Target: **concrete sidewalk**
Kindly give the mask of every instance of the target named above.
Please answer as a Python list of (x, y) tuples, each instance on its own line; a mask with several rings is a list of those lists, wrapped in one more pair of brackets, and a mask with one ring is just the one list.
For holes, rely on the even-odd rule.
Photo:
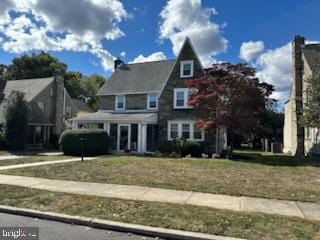
[[(46, 165), (62, 163), (66, 163), (71, 162), (81, 161), (81, 158), (73, 158), (69, 159), (58, 160), (46, 161), (36, 162), (30, 163), (26, 163), (10, 165), (2, 166), (0, 167), (0, 171), (3, 170), (15, 169), (20, 168), (30, 167)], [(91, 158), (87, 157), (86, 156), (85, 161), (90, 160), (97, 159), (95, 158)]]
[(58, 180), (54, 180), (38, 178), (8, 175), (0, 175), (0, 184), (4, 184), (31, 188), (59, 192), (113, 198), (132, 200), (148, 201), (168, 203), (184, 204), (236, 211), (264, 213), (303, 218), (310, 220), (320, 220), (320, 204), (312, 203), (270, 199), (247, 197), (239, 197), (223, 195), (185, 191), (163, 189), (147, 187), (109, 184), (70, 181)]
[(5, 160), (18, 159), (23, 158), (26, 156), (14, 155), (3, 155), (5, 156), (0, 156), (0, 161)]

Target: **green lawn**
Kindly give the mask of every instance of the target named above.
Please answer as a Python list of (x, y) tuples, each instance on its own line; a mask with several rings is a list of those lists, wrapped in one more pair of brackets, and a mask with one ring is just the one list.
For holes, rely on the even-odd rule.
[(69, 159), (73, 158), (73, 157), (61, 155), (62, 156), (27, 156), (23, 158), (13, 159), (4, 160), (0, 160), (0, 167), (3, 166), (19, 164), (31, 163), (36, 162), (50, 161), (57, 160), (62, 160)]
[(309, 221), (301, 219), (262, 214), (250, 214), (221, 210), (215, 210), (210, 208), (148, 202), (123, 200), (58, 193), (19, 187), (15, 187), (6, 185), (0, 185), (0, 204), (33, 209), (47, 211), (104, 219), (160, 227), (184, 230), (251, 239), (292, 239), (314, 239), (320, 236), (320, 223), (315, 221)]
[(0, 173), (7, 174), (40, 177), (44, 178), (107, 183), (148, 186), (172, 189), (190, 190), (194, 191), (234, 195), (241, 196), (250, 196), (316, 202), (320, 203), (320, 162), (318, 158), (296, 159), (290, 156), (280, 155), (263, 154), (258, 152), (237, 152), (243, 156), (237, 160), (215, 159), (167, 158), (154, 158), (127, 156), (119, 157), (108, 157), (90, 161), (69, 163), (3, 171)]

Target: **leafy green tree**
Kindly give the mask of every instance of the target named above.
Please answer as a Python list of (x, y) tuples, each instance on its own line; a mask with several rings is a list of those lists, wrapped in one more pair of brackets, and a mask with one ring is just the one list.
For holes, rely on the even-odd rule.
[(5, 141), (8, 147), (14, 150), (18, 150), (23, 149), (26, 143), (27, 135), (28, 113), (28, 109), (26, 101), (24, 99), (24, 93), (17, 92), (15, 96), (13, 96), (7, 109), (6, 116)]
[(94, 109), (96, 110), (98, 107), (98, 99), (96, 96), (97, 91), (101, 88), (105, 81), (104, 77), (97, 74), (93, 74), (89, 76), (84, 75), (79, 72), (74, 71), (70, 71), (65, 74), (65, 85), (68, 92), (72, 98), (82, 99), (83, 100), (87, 101), (90, 106)]
[(93, 74), (89, 76), (81, 79), (81, 88), (82, 88), (84, 93), (83, 94), (87, 99), (89, 105), (95, 110), (97, 110), (98, 106), (98, 99), (96, 96), (97, 93), (100, 88), (101, 88), (105, 81), (105, 79), (104, 77), (97, 74)]
[(56, 58), (45, 52), (41, 52), (38, 54), (32, 53), (34, 54), (30, 55), (25, 54), (20, 57), (17, 57), (12, 60), (12, 64), (8, 65), (6, 69), (2, 74), (1, 79), (5, 80), (16, 79), (27, 79), (34, 78), (49, 77), (53, 75), (55, 71), (59, 71), (65, 73), (67, 69), (67, 65), (65, 63), (61, 62)]
[(85, 94), (81, 87), (81, 79), (83, 78), (83, 74), (77, 71), (67, 71), (64, 77), (65, 85), (65, 86), (68, 92), (72, 98), (80, 98)]

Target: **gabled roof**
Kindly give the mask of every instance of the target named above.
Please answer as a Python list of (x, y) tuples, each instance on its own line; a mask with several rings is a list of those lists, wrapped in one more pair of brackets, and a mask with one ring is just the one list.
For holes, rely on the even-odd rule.
[(54, 77), (50, 77), (48, 78), (40, 78), (32, 79), (14, 80), (10, 80), (6, 81), (5, 86), (3, 90), (4, 98), (8, 98), (12, 91), (14, 91), (21, 92), (25, 94), (25, 100), (29, 102), (30, 101), (35, 97), (51, 83), (54, 81)]
[(97, 96), (106, 95), (134, 94), (141, 93), (160, 92), (162, 88), (169, 76), (172, 70), (176, 60), (165, 60), (163, 61), (159, 61), (139, 63), (129, 64), (123, 64), (117, 68), (110, 78), (106, 82), (101, 89), (97, 92)]
[(76, 99), (72, 99), (73, 102), (78, 110), (78, 111), (89, 112), (94, 112), (92, 108), (86, 103), (80, 100)]

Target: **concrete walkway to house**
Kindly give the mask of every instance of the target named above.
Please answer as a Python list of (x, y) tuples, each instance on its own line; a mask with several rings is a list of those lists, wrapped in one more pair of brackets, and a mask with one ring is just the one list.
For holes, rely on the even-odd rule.
[(45, 179), (40, 178), (6, 175), (0, 175), (0, 184), (11, 185), (58, 192), (96, 196), (111, 198), (115, 198), (131, 200), (152, 201), (157, 202), (183, 204), (208, 207), (212, 208), (229, 210), (247, 212), (252, 212), (274, 214), (297, 217), (312, 220), (320, 220), (320, 204), (281, 200), (247, 197), (241, 197), (186, 191), (172, 190), (147, 187), (123, 185), (83, 182)]
[[(0, 171), (3, 170), (15, 169), (20, 168), (30, 167), (46, 165), (62, 163), (67, 163), (72, 162), (81, 161), (81, 158), (73, 158), (69, 159), (54, 160), (50, 161), (43, 161), (30, 163), (26, 163), (10, 165), (2, 166), (0, 167)], [(85, 161), (96, 159), (97, 158), (90, 157), (92, 158), (87, 157), (86, 156)]]

